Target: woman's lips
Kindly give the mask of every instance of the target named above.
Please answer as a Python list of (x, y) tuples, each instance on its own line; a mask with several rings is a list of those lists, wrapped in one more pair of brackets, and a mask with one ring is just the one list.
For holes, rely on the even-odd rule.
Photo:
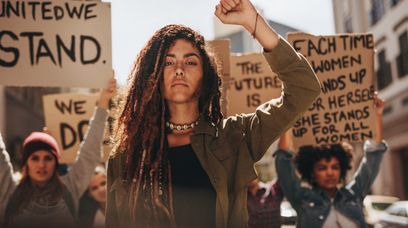
[(36, 173), (41, 176), (43, 176), (47, 175), (47, 171), (37, 171)]
[(180, 86), (184, 87), (188, 87), (188, 85), (184, 83), (176, 83), (172, 84), (172, 87)]

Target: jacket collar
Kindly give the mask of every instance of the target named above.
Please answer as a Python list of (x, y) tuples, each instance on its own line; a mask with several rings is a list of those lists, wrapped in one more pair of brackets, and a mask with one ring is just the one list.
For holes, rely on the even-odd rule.
[[(352, 193), (343, 187), (341, 187), (337, 189), (336, 194), (334, 198), (335, 199), (339, 200), (340, 199), (346, 198), (351, 195), (352, 195)], [(317, 187), (313, 187), (313, 190), (319, 194), (320, 195), (326, 198), (330, 199), (330, 198), (326, 192), (322, 189)]]
[(199, 119), (198, 124), (194, 129), (194, 134), (206, 134), (210, 135), (214, 137), (218, 137), (218, 130), (217, 125), (208, 120), (208, 117), (207, 117), (202, 114), (201, 114)]

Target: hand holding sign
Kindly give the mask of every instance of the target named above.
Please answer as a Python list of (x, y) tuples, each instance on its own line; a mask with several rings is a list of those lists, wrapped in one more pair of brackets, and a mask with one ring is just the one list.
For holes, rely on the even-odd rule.
[(373, 99), (373, 104), (376, 114), (376, 133), (375, 142), (377, 143), (381, 143), (383, 139), (382, 132), (382, 116), (384, 108), (384, 100), (378, 97), (378, 93), (376, 92)]
[(374, 108), (376, 112), (376, 114), (378, 117), (382, 117), (382, 116), (384, 109), (384, 104), (385, 104), (384, 100), (382, 100), (379, 96), (378, 98), (378, 94), (379, 93), (375, 92), (373, 100), (374, 104)]
[(100, 108), (107, 109), (109, 108), (109, 102), (112, 97), (116, 94), (116, 80), (113, 76), (108, 82), (106, 87), (105, 88), (101, 90), (98, 102), (98, 105)]
[(278, 145), (278, 148), (282, 150), (289, 151), (290, 149), (291, 141), (291, 137), (290, 130), (287, 131), (281, 134)]

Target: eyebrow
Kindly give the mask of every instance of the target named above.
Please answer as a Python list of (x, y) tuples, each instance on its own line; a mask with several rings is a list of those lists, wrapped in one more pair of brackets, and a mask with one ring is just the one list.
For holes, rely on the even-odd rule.
[[(185, 58), (189, 57), (194, 56), (200, 59), (200, 56), (198, 54), (191, 52), (193, 53), (188, 53), (184, 54), (183, 58), (184, 57)], [(166, 54), (167, 57), (174, 57), (175, 58), (176, 57), (175, 54)]]

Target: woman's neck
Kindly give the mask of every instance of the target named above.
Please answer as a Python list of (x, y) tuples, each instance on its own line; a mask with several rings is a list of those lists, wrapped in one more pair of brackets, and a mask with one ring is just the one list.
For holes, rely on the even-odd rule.
[(325, 189), (325, 191), (330, 198), (334, 198), (337, 192), (337, 188), (333, 188), (335, 189)]
[(47, 186), (48, 182), (38, 182), (31, 180), (31, 183), (36, 189), (41, 190), (42, 190)]
[(168, 104), (170, 112), (171, 117), (170, 118), (170, 122), (177, 124), (186, 124), (195, 122), (198, 119), (199, 115), (198, 107), (198, 103), (194, 102), (196, 103), (188, 103), (178, 104), (170, 103)]
[(103, 213), (104, 214), (105, 214), (106, 204), (106, 202), (102, 202), (104, 203), (100, 202), (99, 204), (100, 208)]

